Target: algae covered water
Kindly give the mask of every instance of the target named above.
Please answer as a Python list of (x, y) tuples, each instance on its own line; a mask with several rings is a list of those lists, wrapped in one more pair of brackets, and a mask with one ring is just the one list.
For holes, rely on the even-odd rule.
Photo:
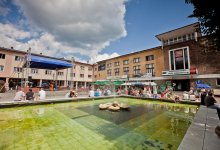
[[(31, 106), (0, 109), (0, 149), (3, 150), (22, 150), (37, 149), (50, 150), (86, 149), (93, 150), (91, 149), (121, 150), (138, 149), (136, 150), (153, 149), (157, 150), (168, 149), (177, 149), (187, 130), (192, 121), (195, 114), (198, 108), (197, 106), (178, 104), (154, 102), (150, 101), (124, 98), (118, 98), (116, 99), (109, 99), (58, 104)], [(99, 110), (98, 105), (102, 103), (117, 101), (122, 102), (126, 102), (131, 106), (130, 111), (125, 111), (113, 112), (106, 110)]]

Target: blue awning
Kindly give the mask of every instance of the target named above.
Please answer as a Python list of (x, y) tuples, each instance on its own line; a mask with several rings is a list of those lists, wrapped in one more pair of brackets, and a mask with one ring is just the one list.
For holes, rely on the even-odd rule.
[(46, 69), (52, 69), (50, 70), (60, 69), (71, 68), (73, 65), (70, 63), (64, 60), (55, 59), (44, 57), (39, 56), (35, 56), (31, 55), (30, 68)]

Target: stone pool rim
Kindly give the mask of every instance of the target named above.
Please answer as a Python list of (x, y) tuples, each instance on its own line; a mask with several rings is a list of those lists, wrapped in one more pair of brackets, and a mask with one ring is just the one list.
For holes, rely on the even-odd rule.
[[(14, 101), (0, 102), (0, 109), (3, 108), (21, 107), (27, 106), (40, 105), (48, 104), (59, 103), (73, 102), (86, 101), (95, 100), (104, 99), (117, 98), (121, 97), (125, 98), (129, 98), (145, 100), (156, 101), (162, 102), (166, 102), (175, 103), (173, 100), (165, 99), (158, 99), (150, 98), (140, 97), (124, 95), (116, 95), (114, 96), (110, 96), (92, 97), (84, 97), (72, 99), (73, 98), (54, 98), (42, 100), (28, 101)], [(177, 103), (182, 104), (187, 104), (200, 106), (200, 102), (192, 101), (181, 100)]]

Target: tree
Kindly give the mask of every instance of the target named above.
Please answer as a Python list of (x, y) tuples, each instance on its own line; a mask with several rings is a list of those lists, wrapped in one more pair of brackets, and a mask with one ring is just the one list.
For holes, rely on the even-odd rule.
[(220, 24), (218, 19), (220, 18), (219, 14), (218, 1), (216, 0), (186, 0), (184, 1), (188, 4), (192, 4), (194, 7), (193, 13), (188, 17), (196, 17), (200, 23), (200, 28), (203, 34), (206, 35), (209, 40), (210, 40), (209, 45), (211, 49), (220, 51)]

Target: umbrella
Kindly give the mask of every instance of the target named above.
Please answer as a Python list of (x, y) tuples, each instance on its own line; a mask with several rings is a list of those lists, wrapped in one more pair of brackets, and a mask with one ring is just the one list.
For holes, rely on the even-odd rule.
[(199, 88), (211, 88), (211, 86), (208, 86), (210, 85), (199, 83), (201, 84), (197, 84), (196, 87)]
[(125, 82), (117, 80), (113, 82), (113, 85), (121, 85)]

